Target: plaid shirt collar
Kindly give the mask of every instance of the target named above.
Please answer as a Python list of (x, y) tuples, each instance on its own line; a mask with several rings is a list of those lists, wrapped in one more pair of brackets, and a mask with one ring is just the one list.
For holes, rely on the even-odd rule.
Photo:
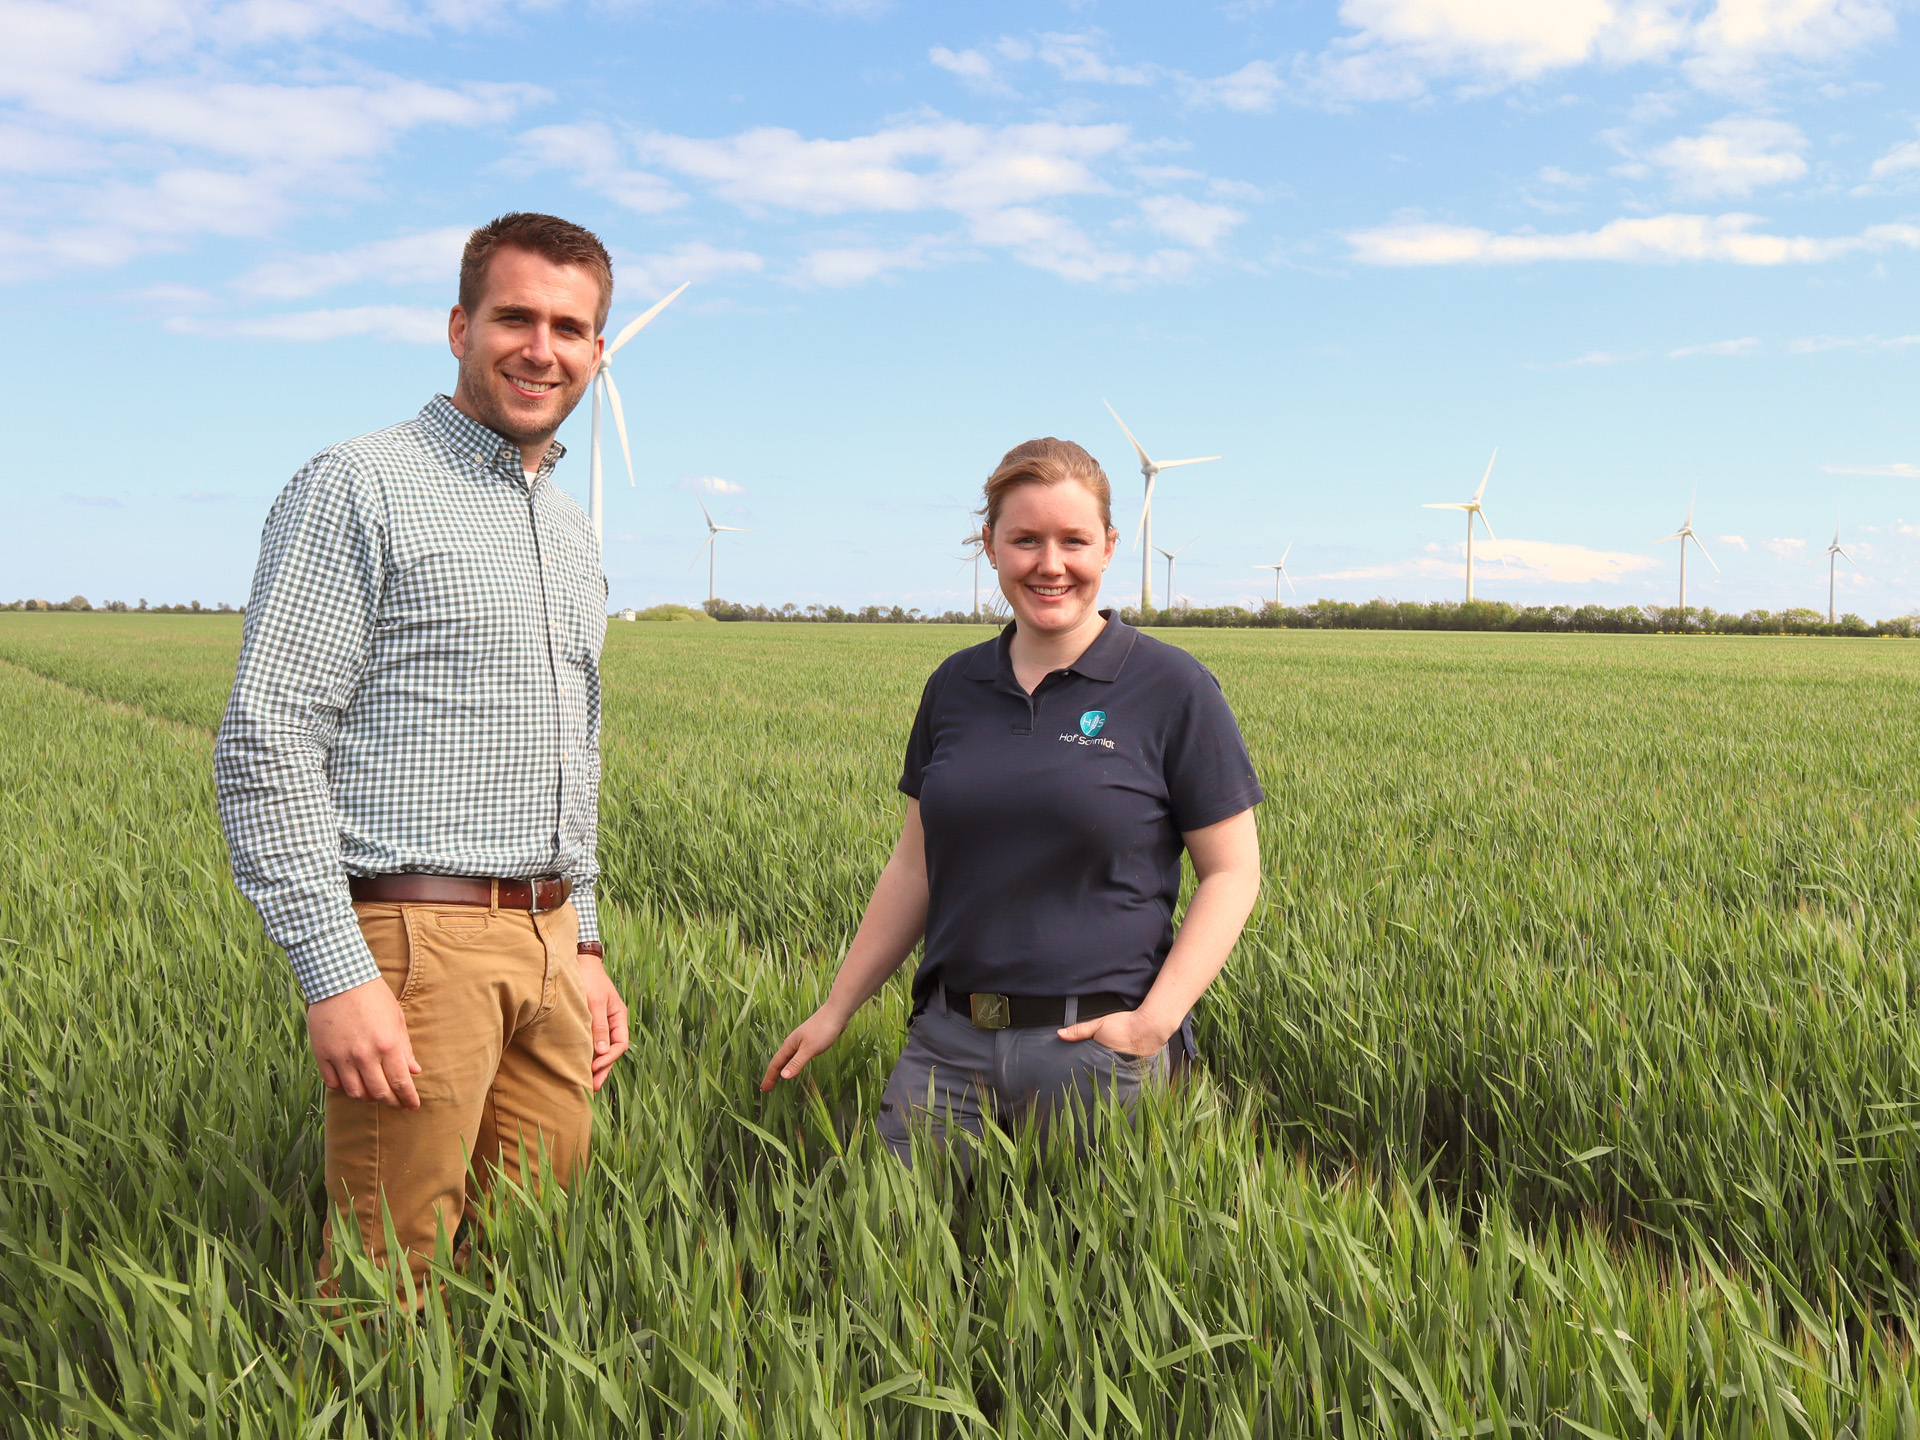
[[(528, 484), (519, 446), (462, 412), (446, 394), (437, 394), (420, 412), (420, 419), (446, 446), (452, 457), (468, 462), (484, 473), (498, 474), (524, 489)], [(535, 477), (535, 484), (550, 481), (555, 466), (567, 449), (556, 440), (549, 443)]]

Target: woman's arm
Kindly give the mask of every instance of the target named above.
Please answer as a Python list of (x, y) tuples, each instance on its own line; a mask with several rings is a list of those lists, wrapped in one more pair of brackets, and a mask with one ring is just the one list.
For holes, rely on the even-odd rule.
[(1199, 880), (1174, 944), (1150, 992), (1138, 1008), (1066, 1027), (1057, 1032), (1062, 1039), (1072, 1041), (1092, 1039), (1122, 1054), (1146, 1056), (1162, 1048), (1216, 976), (1250, 915), (1261, 884), (1259, 849), (1253, 809), (1182, 836)]
[(768, 1065), (761, 1084), (762, 1091), (771, 1091), (779, 1080), (796, 1078), (810, 1060), (835, 1043), (856, 1011), (875, 994), (904, 961), (924, 933), (928, 906), (928, 885), (919, 801), (909, 799), (901, 836), (879, 878), (855, 936), (826, 1000), (808, 1019), (790, 1033)]

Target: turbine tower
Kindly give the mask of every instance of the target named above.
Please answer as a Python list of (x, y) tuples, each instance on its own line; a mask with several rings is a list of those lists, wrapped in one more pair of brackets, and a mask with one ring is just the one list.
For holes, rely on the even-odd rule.
[(1166, 591), (1170, 601), (1174, 595), (1174, 580), (1175, 560), (1178, 554), (1190, 547), (1195, 539), (1191, 539), (1185, 544), (1171, 551), (1157, 547), (1158, 553), (1166, 557), (1168, 568), (1168, 575)]
[(1275, 592), (1274, 603), (1277, 609), (1280, 603), (1280, 583), (1284, 577), (1290, 593), (1298, 594), (1286, 569), (1286, 562), (1291, 550), (1291, 543), (1288, 544), (1280, 563), (1257, 565), (1253, 568), (1265, 568), (1275, 571)]
[(1136, 535), (1136, 545), (1142, 552), (1141, 615), (1152, 609), (1152, 598), (1150, 569), (1153, 550), (1151, 528), (1151, 505), (1156, 475), (1165, 469), (1217, 460), (1220, 456), (1199, 457), (1156, 463), (1132, 435), (1109, 402), (1103, 401), (1136, 451), (1144, 479), (1144, 498), (1142, 515)]
[(717, 533), (758, 533), (745, 528), (720, 525), (713, 521), (710, 514), (706, 511), (703, 500), (696, 494), (696, 500), (699, 504), (708, 529), (708, 537), (689, 565), (690, 571), (702, 552), (709, 554), (709, 587), (708, 602), (712, 603), (715, 598), (715, 559), (717, 555)]
[(1838, 522), (1836, 522), (1836, 530), (1833, 540), (1822, 556), (1829, 559), (1829, 603), (1828, 624), (1836, 624), (1835, 586), (1837, 563), (1838, 558), (1844, 558), (1858, 571), (1857, 563), (1848, 555), (1840, 544)]
[(1496, 539), (1486, 518), (1481, 503), (1497, 454), (1496, 446), (1480, 485), (1469, 502), (1437, 502), (1425, 504), (1423, 508), (1447, 508), (1465, 511), (1467, 520), (1466, 571), (1466, 602), (1471, 603), (1474, 598), (1474, 579), (1473, 556), (1474, 524), (1477, 515), (1490, 540)]
[(1696, 502), (1691, 502), (1686, 518), (1681, 527), (1673, 534), (1663, 538), (1659, 543), (1677, 539), (1680, 543), (1679, 607), (1683, 626), (1685, 622), (1686, 602), (1686, 553), (1687, 543), (1690, 539), (1718, 573), (1718, 567), (1692, 529), (1691, 520)]
[(634, 480), (629, 441), (618, 391), (611, 377), (611, 363), (616, 352), (651, 321), (689, 286), (685, 283), (626, 326), (603, 351), (589, 384), (592, 395), (591, 422), (589, 514), (595, 541), (602, 539), (603, 500), (602, 495), (601, 400), (603, 390), (619, 436), (631, 486)]

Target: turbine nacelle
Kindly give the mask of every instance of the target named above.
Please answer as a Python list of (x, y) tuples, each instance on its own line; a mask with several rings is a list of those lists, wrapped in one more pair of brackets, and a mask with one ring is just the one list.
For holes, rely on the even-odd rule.
[(1467, 513), (1467, 600), (1473, 600), (1473, 552), (1474, 526), (1476, 518), (1484, 529), (1489, 540), (1497, 540), (1483, 509), (1482, 502), (1498, 452), (1496, 446), (1480, 484), (1468, 502), (1428, 502), (1422, 508), (1433, 508), (1459, 510)]

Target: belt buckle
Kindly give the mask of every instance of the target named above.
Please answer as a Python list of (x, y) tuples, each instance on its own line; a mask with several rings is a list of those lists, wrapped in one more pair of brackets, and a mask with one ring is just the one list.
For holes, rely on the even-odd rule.
[(1010, 1009), (1008, 996), (999, 994), (974, 993), (969, 996), (972, 1025), (979, 1030), (998, 1030), (1008, 1028), (1010, 1023)]

